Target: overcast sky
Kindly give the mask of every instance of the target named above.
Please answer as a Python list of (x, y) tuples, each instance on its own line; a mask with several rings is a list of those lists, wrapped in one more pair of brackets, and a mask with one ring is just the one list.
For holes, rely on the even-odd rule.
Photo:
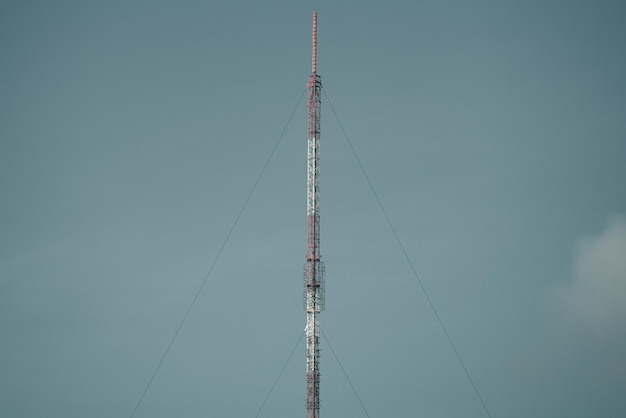
[[(593, 0), (263, 1), (2, 1), (0, 14), (0, 416), (27, 418), (129, 417), (243, 205), (298, 100), (310, 71), (311, 12), (319, 11), (319, 71), (325, 89), (404, 246), (493, 417), (613, 418), (626, 415), (626, 59), (625, 2)], [(254, 417), (305, 326), (301, 287), (306, 228), (306, 104), (303, 100), (135, 417)], [(320, 324), (371, 417), (487, 417), (453, 352), (353, 156), (325, 95), (322, 101), (321, 245), (327, 273), (326, 306)], [(305, 395), (304, 344), (302, 340), (258, 418), (303, 416)], [(321, 414), (324, 418), (365, 416), (326, 341), (322, 342)]]

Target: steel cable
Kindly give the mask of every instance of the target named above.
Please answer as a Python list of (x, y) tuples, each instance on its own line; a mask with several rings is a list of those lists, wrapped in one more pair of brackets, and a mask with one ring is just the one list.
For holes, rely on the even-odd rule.
[(255, 416), (257, 418), (261, 412), (274, 389), (277, 383), (282, 375), (294, 353), (301, 340), (304, 335), (304, 332), (302, 332), (298, 340), (294, 346), (283, 366), (275, 380)]
[(490, 412), (459, 353), (456, 347), (434, 305), (404, 246), (379, 197), (357, 153), (325, 89), (323, 89), (324, 94), (329, 104), (340, 127), (350, 149), (381, 211), (399, 246), (432, 311), (435, 317), (447, 339), (455, 355), (488, 417), (492, 417)]
[(322, 334), (329, 347), (343, 374), (352, 389), (352, 390), (361, 406), (366, 416), (370, 418), (370, 416), (362, 401), (350, 379), (347, 374), (343, 366), (335, 352), (326, 334), (322, 330)]
[(211, 264), (201, 284), (196, 292), (183, 317), (176, 329), (147, 384), (137, 402), (129, 418), (133, 418), (155, 378), (178, 335), (212, 272), (249, 202), (266, 170), (274, 155), (298, 107), (307, 89), (304, 89), (301, 94), (282, 131), (274, 145), (267, 159), (240, 210), (228, 233)]

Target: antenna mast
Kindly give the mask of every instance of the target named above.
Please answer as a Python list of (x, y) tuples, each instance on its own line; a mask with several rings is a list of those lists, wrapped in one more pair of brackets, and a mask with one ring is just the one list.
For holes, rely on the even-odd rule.
[(308, 78), (307, 88), (308, 92), (308, 128), (307, 147), (308, 151), (307, 174), (307, 245), (304, 272), (304, 306), (306, 313), (306, 418), (319, 418), (319, 382), (320, 378), (319, 363), (320, 324), (319, 319), (320, 313), (324, 308), (325, 298), (324, 293), (325, 271), (324, 264), (321, 260), (320, 249), (319, 179), (319, 149), (320, 127), (321, 87), (321, 78), (317, 73), (317, 12), (313, 12), (312, 55), (312, 73)]

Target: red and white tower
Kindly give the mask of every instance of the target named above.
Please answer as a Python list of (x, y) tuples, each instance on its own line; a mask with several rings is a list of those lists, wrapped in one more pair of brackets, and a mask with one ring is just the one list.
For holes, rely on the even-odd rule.
[(307, 178), (307, 245), (304, 272), (304, 306), (306, 313), (306, 418), (319, 418), (319, 383), (320, 379), (319, 362), (320, 324), (319, 319), (320, 313), (324, 308), (324, 287), (325, 273), (324, 264), (321, 260), (320, 249), (319, 179), (320, 110), (321, 104), (321, 78), (317, 73), (317, 12), (313, 12), (312, 54), (312, 73), (309, 77), (307, 85), (308, 95), (308, 134), (307, 143), (308, 147)]

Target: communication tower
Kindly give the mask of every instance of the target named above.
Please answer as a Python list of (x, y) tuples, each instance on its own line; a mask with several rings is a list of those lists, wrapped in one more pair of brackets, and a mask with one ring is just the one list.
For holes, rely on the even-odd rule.
[(320, 313), (324, 308), (325, 297), (324, 293), (325, 273), (325, 268), (320, 256), (320, 224), (319, 201), (319, 155), (320, 133), (321, 78), (317, 73), (317, 12), (313, 12), (312, 46), (312, 73), (308, 78), (307, 88), (308, 94), (307, 181), (307, 244), (304, 271), (304, 307), (306, 311), (306, 418), (319, 418), (319, 391), (320, 373), (319, 369), (320, 355), (319, 349), (320, 337)]

